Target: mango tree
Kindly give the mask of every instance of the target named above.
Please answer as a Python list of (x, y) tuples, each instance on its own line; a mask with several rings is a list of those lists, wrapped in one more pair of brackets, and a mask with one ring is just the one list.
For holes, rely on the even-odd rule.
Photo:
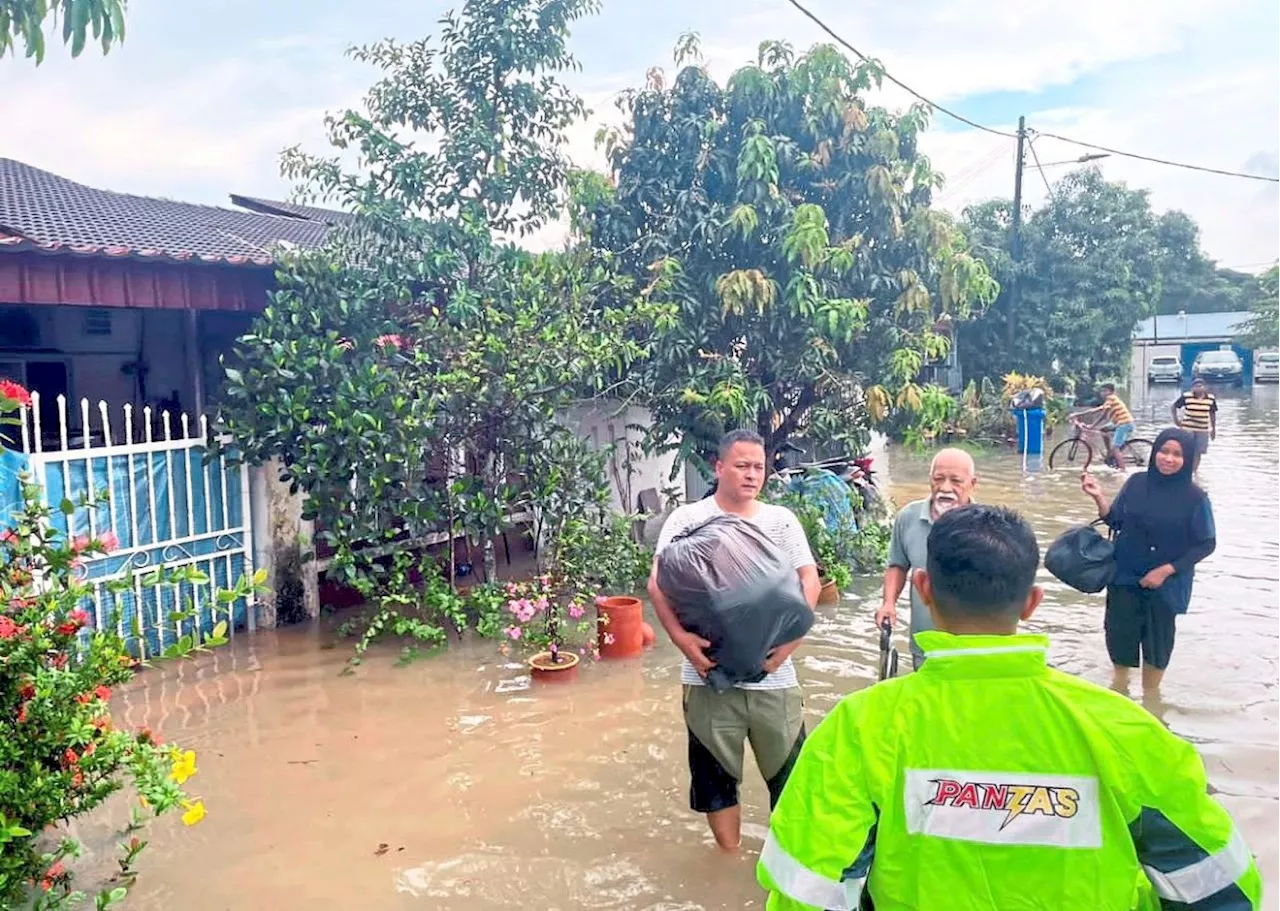
[(918, 376), (927, 360), (945, 355), (948, 342), (938, 321), (959, 318), (993, 297), (997, 286), (946, 215), (929, 207), (939, 179), (917, 146), (928, 112), (919, 106), (898, 115), (871, 104), (864, 96), (882, 77), (874, 65), (854, 65), (831, 46), (821, 45), (798, 57), (782, 42), (764, 42), (756, 63), (737, 70), (723, 87), (697, 61), (696, 39), (685, 38), (677, 52), (677, 65), (691, 58), (668, 85), (662, 71), (651, 69), (647, 86), (621, 99), (629, 120), (624, 129), (602, 134), (612, 171), (612, 187), (588, 182), (591, 242), (615, 253), (635, 275), (667, 275), (678, 316), (673, 330), (650, 340), (652, 351), (639, 376), (654, 412), (654, 445), (679, 446), (682, 461), (707, 448), (725, 428), (746, 425), (762, 433), (771, 456), (793, 434), (855, 447), (865, 443), (869, 428), (895, 407), (912, 408), (919, 402)]

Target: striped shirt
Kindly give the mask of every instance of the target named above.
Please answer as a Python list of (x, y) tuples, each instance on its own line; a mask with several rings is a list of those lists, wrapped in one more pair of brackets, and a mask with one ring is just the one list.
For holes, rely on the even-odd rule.
[[(796, 570), (816, 564), (802, 527), (793, 513), (787, 508), (773, 504), (759, 503), (757, 513), (749, 520), (758, 528), (789, 558)], [(662, 528), (655, 549), (656, 556), (677, 536), (724, 512), (712, 496), (699, 501), (681, 506), (674, 510)], [(777, 690), (798, 686), (798, 679), (792, 662), (789, 657), (776, 671), (757, 683), (739, 683), (737, 687), (746, 690)], [(681, 684), (701, 687), (706, 683), (686, 657), (681, 666)]]
[(1115, 393), (1106, 397), (1103, 406), (1110, 421), (1116, 426), (1134, 423), (1134, 418), (1126, 406)]
[(1198, 397), (1193, 395), (1183, 394), (1174, 404), (1174, 409), (1182, 409), (1184, 414), (1182, 425), (1185, 429), (1196, 431), (1210, 431), (1212, 423), (1212, 415), (1216, 415), (1217, 409), (1216, 398), (1211, 394)]

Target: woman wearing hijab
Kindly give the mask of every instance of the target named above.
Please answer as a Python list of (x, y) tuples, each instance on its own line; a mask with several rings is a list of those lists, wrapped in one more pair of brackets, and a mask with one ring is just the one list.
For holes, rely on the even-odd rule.
[(1188, 431), (1174, 428), (1161, 431), (1154, 444), (1147, 471), (1130, 476), (1113, 502), (1109, 503), (1095, 477), (1084, 474), (1081, 489), (1095, 501), (1099, 515), (1115, 533), (1116, 576), (1107, 591), (1105, 621), (1106, 644), (1115, 672), (1113, 687), (1127, 692), (1129, 669), (1141, 666), (1144, 697), (1155, 696), (1174, 647), (1176, 617), (1188, 610), (1196, 565), (1216, 549), (1216, 532), (1208, 495), (1192, 482), (1196, 441)]

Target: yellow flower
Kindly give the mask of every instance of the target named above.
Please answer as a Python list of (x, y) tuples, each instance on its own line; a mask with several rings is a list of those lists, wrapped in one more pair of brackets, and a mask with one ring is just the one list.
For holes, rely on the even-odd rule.
[(195, 751), (183, 751), (174, 750), (171, 755), (173, 762), (171, 774), (177, 784), (181, 785), (197, 773)]
[(185, 801), (181, 805), (186, 809), (182, 817), (182, 822), (188, 826), (193, 826), (200, 822), (206, 815), (206, 810), (201, 800)]

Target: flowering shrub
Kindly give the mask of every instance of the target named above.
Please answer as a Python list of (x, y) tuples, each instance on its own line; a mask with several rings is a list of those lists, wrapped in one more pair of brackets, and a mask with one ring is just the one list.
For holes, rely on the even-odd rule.
[[(68, 908), (85, 898), (73, 889), (67, 862), (79, 852), (75, 840), (55, 837), (57, 824), (91, 811), (130, 780), (149, 815), (178, 811), (187, 825), (197, 824), (206, 812), (200, 798), (187, 795), (183, 786), (197, 773), (195, 753), (165, 744), (151, 731), (125, 731), (114, 726), (109, 710), (111, 688), (130, 679), (134, 662), (121, 638), (109, 629), (92, 629), (90, 615), (80, 607), (89, 589), (75, 573), (84, 556), (105, 552), (116, 543), (110, 537), (66, 539), (50, 527), (51, 510), (41, 505), (40, 489), (23, 477), (21, 511), (1, 518), (9, 528), (0, 532), (0, 907)], [(121, 845), (120, 873), (95, 896), (96, 909), (112, 908), (122, 902), (134, 880), (133, 863), (146, 844), (135, 837)], [(0, 387), (0, 421), (12, 423), (11, 412), (24, 400), (25, 390), (9, 385)], [(246, 595), (254, 584), (244, 579), (234, 591), (214, 593), (222, 601)], [(131, 833), (143, 824), (143, 810), (135, 810)]]
[(557, 656), (562, 649), (576, 650), (582, 656), (598, 657), (596, 625), (589, 609), (594, 601), (595, 591), (572, 584), (566, 577), (543, 574), (529, 580), (509, 582), (505, 585), (507, 624), (502, 630), (506, 650), (516, 645), (538, 651), (546, 650)]

